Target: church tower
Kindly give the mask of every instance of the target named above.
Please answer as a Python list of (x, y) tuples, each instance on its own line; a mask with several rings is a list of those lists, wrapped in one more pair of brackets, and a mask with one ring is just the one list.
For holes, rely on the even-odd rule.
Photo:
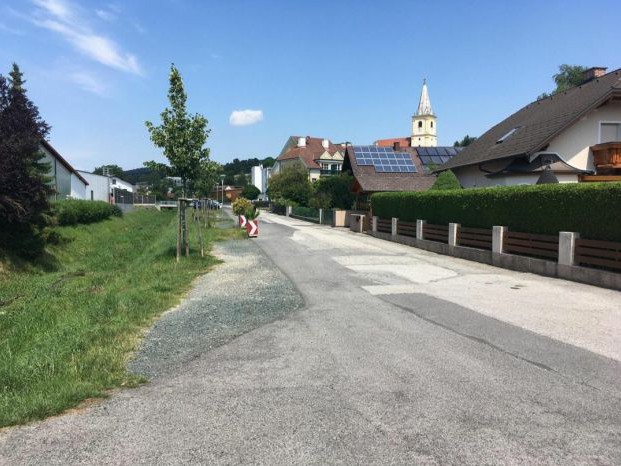
[(437, 147), (436, 117), (433, 113), (426, 83), (424, 79), (422, 88), (420, 100), (417, 113), (412, 116), (412, 134), (411, 147)]

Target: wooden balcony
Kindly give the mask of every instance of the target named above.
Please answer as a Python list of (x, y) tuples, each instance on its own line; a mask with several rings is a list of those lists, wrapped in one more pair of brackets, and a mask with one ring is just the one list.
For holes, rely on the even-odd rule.
[(593, 161), (598, 175), (603, 175), (607, 174), (614, 175), (621, 175), (621, 141), (619, 142), (611, 142), (595, 145), (590, 148), (593, 154)]

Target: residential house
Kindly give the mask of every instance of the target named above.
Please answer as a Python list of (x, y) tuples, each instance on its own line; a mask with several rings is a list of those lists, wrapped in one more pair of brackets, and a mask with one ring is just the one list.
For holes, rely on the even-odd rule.
[[(86, 198), (92, 200), (97, 200), (115, 203), (119, 203), (121, 198), (125, 201), (127, 201), (128, 193), (134, 193), (135, 189), (133, 185), (115, 176), (109, 176), (99, 175), (83, 171), (77, 171), (81, 176), (88, 181), (89, 185), (86, 191)], [(122, 202), (125, 203), (130, 203), (130, 202)]]
[(290, 136), (287, 141), (276, 161), (272, 170), (272, 174), (278, 173), (287, 167), (300, 162), (308, 172), (310, 181), (315, 181), (322, 176), (329, 176), (341, 173), (344, 156), (345, 148), (343, 144), (334, 144), (329, 139), (317, 138), (308, 136), (306, 137)]
[(354, 179), (352, 190), (356, 195), (356, 207), (366, 209), (369, 195), (376, 192), (397, 191), (424, 191), (430, 188), (434, 184), (436, 177), (431, 173), (434, 166), (432, 158), (428, 159), (429, 164), (424, 164), (414, 148), (401, 148), (396, 143), (394, 147), (380, 147), (375, 145), (367, 146), (347, 145), (343, 167), (343, 171), (352, 175)]
[(530, 103), (493, 127), (444, 165), (441, 169), (451, 169), (464, 187), (530, 184), (541, 182), (621, 181), (621, 69), (606, 74), (606, 68), (591, 68), (584, 73), (582, 84), (563, 92)]
[(263, 167), (263, 165), (258, 165), (251, 168), (251, 184), (255, 186), (260, 192), (260, 198), (264, 198), (267, 190), (269, 177), (271, 177), (272, 169), (271, 167)]
[(55, 150), (49, 142), (42, 140), (40, 148), (44, 156), (44, 162), (49, 163), (50, 169), (48, 176), (51, 178), (50, 184), (53, 190), (53, 192), (50, 197), (55, 200), (74, 199), (86, 199), (86, 189), (89, 183), (74, 167)]

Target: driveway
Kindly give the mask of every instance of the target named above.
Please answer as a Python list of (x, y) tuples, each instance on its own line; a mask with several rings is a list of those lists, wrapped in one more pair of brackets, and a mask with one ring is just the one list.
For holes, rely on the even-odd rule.
[[(170, 328), (195, 328), (186, 319), (198, 319), (207, 333), (209, 313), (200, 305), (182, 315), (169, 312), (147, 340), (136, 362), (153, 376), (152, 382), (137, 389), (123, 391), (89, 408), (0, 434), (0, 464), (175, 464), (179, 463), (334, 464), (370, 464), (621, 463), (621, 293), (569, 282), (509, 271), (438, 255), (365, 236), (268, 214), (261, 216), (261, 236), (252, 242), (259, 260), (284, 286), (269, 287), (269, 295), (278, 298), (282, 287), (286, 296), (279, 313), (269, 304), (270, 317), (238, 332), (226, 330), (232, 339), (218, 340), (218, 348), (199, 336), (181, 341), (177, 360), (161, 362), (170, 352), (153, 350), (153, 337), (175, 347)], [(228, 289), (230, 297), (245, 293), (236, 282), (253, 276), (244, 268)], [(192, 299), (210, 301), (209, 286), (195, 290)], [(294, 296), (296, 288), (305, 305), (300, 309)], [(256, 312), (261, 312), (263, 295), (257, 294)], [(231, 255), (222, 267), (236, 263), (238, 255)], [(178, 326), (164, 322), (174, 316)], [(232, 318), (225, 326), (237, 326)]]

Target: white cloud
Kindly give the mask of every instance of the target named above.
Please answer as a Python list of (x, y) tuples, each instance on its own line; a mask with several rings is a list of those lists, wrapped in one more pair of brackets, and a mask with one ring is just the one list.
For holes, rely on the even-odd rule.
[(112, 40), (102, 35), (95, 33), (81, 17), (77, 8), (65, 0), (32, 0), (40, 8), (32, 21), (38, 26), (56, 32), (83, 54), (96, 61), (107, 66), (123, 71), (140, 75), (142, 72), (135, 55), (125, 52)]
[(259, 122), (263, 121), (263, 110), (255, 110), (247, 109), (245, 110), (236, 110), (232, 112), (229, 118), (230, 124), (234, 126), (243, 126), (255, 124)]
[(78, 71), (71, 74), (69, 77), (83, 89), (101, 96), (105, 95), (107, 87), (104, 83), (97, 78), (91, 74), (85, 71)]
[(100, 9), (97, 9), (95, 12), (97, 16), (101, 19), (105, 21), (113, 21), (116, 19), (116, 15), (112, 12)]

